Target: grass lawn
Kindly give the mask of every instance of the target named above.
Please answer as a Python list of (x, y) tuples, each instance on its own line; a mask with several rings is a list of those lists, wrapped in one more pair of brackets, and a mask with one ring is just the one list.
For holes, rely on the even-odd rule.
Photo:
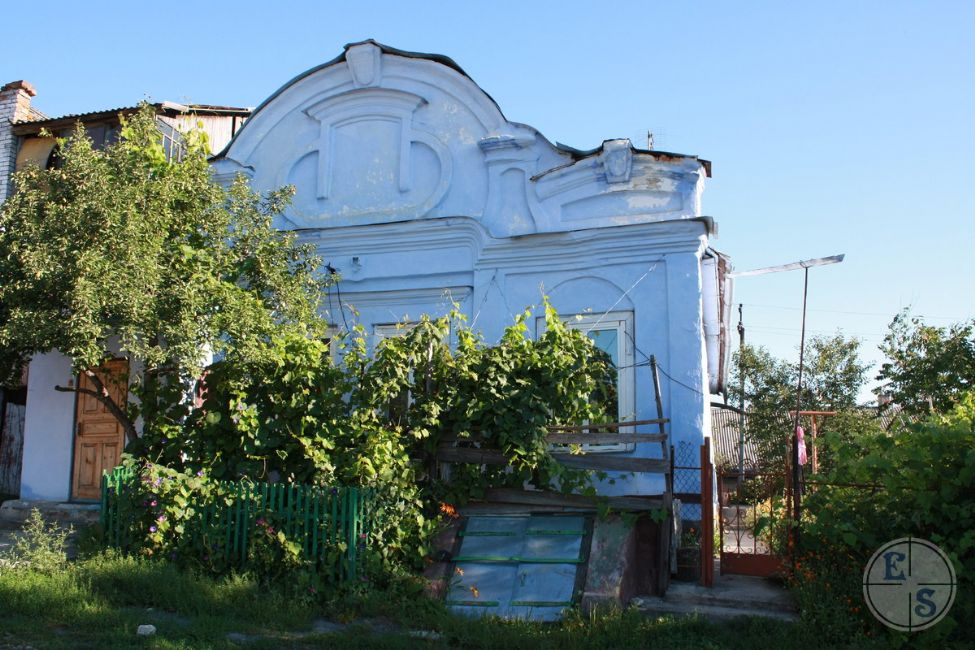
[[(29, 645), (35, 648), (332, 648), (423, 648), (446, 647), (479, 648), (714, 648), (825, 647), (823, 634), (804, 625), (746, 618), (720, 625), (697, 619), (651, 619), (631, 610), (587, 618), (573, 612), (561, 624), (549, 625), (453, 617), (440, 603), (422, 597), (418, 585), (403, 579), (384, 589), (365, 589), (315, 600), (291, 597), (281, 588), (263, 588), (249, 576), (214, 578), (182, 571), (168, 563), (102, 554), (47, 572), (25, 569), (0, 569), (0, 649)], [(312, 634), (313, 622), (324, 620), (344, 625), (338, 633)], [(139, 624), (155, 624), (158, 634), (145, 638), (135, 636)], [(410, 630), (435, 631), (440, 637), (430, 640), (408, 636)], [(227, 637), (232, 633), (239, 634), (236, 643)], [(863, 648), (862, 639), (849, 645)]]

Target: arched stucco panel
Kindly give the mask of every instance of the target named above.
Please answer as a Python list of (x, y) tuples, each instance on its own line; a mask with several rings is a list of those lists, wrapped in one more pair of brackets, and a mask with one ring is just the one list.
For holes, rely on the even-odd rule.
[(560, 313), (571, 314), (577, 314), (589, 312), (599, 314), (608, 310), (619, 311), (632, 311), (634, 307), (628, 295), (624, 295), (625, 290), (610, 280), (595, 276), (583, 276), (561, 282), (547, 292), (551, 303)]
[(224, 181), (241, 172), (247, 176), (256, 190), (267, 191), (292, 183), (298, 189), (292, 206), (278, 225), (283, 228), (320, 229), (465, 215), (479, 220), (494, 238), (699, 217), (699, 195), (705, 166), (694, 156), (635, 150), (628, 140), (608, 140), (596, 149), (584, 151), (553, 145), (532, 127), (507, 121), (492, 98), (446, 57), (405, 52), (370, 41), (348, 45), (343, 55), (288, 82), (256, 110), (224, 151), (214, 159), (215, 177)]

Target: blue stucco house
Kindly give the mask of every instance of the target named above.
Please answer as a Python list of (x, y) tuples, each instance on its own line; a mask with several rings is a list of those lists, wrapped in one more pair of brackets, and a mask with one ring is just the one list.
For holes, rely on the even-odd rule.
[[(619, 420), (649, 419), (657, 416), (649, 356), (659, 361), (663, 407), (673, 445), (693, 457), (710, 430), (710, 395), (721, 391), (725, 368), (727, 323), (731, 296), (728, 259), (710, 247), (716, 224), (702, 213), (701, 197), (711, 164), (695, 156), (635, 148), (628, 139), (610, 139), (587, 151), (554, 144), (533, 127), (508, 120), (491, 97), (448, 57), (401, 51), (370, 40), (346, 46), (341, 55), (290, 80), (248, 116), (229, 115), (226, 147), (212, 159), (215, 177), (224, 183), (243, 173), (257, 191), (295, 185), (295, 201), (278, 225), (312, 244), (342, 278), (327, 300), (330, 320), (340, 329), (359, 322), (375, 340), (397, 334), (396, 324), (446, 313), (455, 301), (489, 341), (496, 340), (524, 307), (539, 304), (544, 293), (572, 326), (582, 328), (618, 365)], [(54, 392), (53, 386), (70, 380), (70, 362), (56, 352), (32, 360), (28, 389), (21, 498), (63, 501), (79, 496), (70, 489), (78, 458), (73, 452), (78, 413), (72, 396)], [(606, 495), (658, 494), (662, 488), (660, 475), (636, 474), (599, 486)], [(659, 454), (659, 445), (612, 445), (590, 451), (636, 457)]]
[[(498, 339), (515, 314), (547, 294), (560, 314), (589, 334), (619, 366), (619, 419), (653, 419), (656, 410), (648, 357), (653, 354), (660, 363), (665, 415), (671, 419), (672, 443), (696, 451), (710, 429), (710, 393), (721, 391), (730, 292), (727, 258), (710, 248), (715, 222), (701, 213), (701, 196), (711, 163), (694, 156), (636, 149), (627, 139), (612, 139), (587, 152), (553, 144), (534, 128), (508, 120), (493, 99), (448, 57), (401, 51), (370, 40), (348, 45), (341, 55), (290, 80), (260, 106), (213, 163), (218, 178), (227, 181), (243, 173), (258, 191), (294, 184), (296, 201), (278, 226), (294, 230), (342, 275), (338, 290), (330, 296), (331, 320), (343, 328), (354, 318), (376, 339), (395, 334), (397, 323), (413, 321), (421, 314), (443, 315), (455, 300), (488, 341)], [(601, 487), (605, 494), (660, 493), (659, 476), (632, 475)], [(618, 444), (600, 452), (639, 455), (652, 451)]]

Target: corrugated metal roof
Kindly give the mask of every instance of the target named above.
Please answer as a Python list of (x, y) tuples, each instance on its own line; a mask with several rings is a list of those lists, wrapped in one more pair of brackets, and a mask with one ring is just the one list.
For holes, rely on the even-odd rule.
[[(716, 466), (738, 466), (740, 437), (739, 433), (739, 415), (737, 411), (712, 405), (711, 409), (712, 429), (712, 441)], [(755, 469), (757, 462), (758, 454), (756, 444), (746, 438), (744, 450), (744, 467)]]
[(881, 408), (873, 407), (863, 407), (865, 411), (869, 411), (879, 419), (884, 430), (889, 430), (896, 424), (906, 425), (917, 421), (917, 418), (904, 412), (902, 407), (897, 404), (890, 404)]
[[(711, 410), (712, 426), (712, 440), (716, 466), (729, 465), (737, 467), (739, 454), (739, 415), (737, 410), (712, 404)], [(917, 420), (904, 412), (901, 406), (895, 404), (879, 409), (875, 407), (858, 407), (863, 412), (878, 419), (884, 430), (889, 430), (896, 424), (908, 424)], [(758, 455), (755, 443), (745, 437), (745, 469), (756, 467)], [(786, 432), (792, 428), (787, 414), (783, 414), (782, 424)], [(808, 432), (808, 423), (805, 428)]]
[[(83, 121), (94, 116), (111, 115), (116, 115), (120, 113), (131, 112), (137, 109), (137, 106), (129, 106), (77, 113), (68, 114), (54, 117), (47, 117), (42, 120), (30, 120), (29, 124), (39, 124), (42, 122), (51, 122), (70, 119)], [(28, 123), (27, 121), (18, 121), (13, 124), (23, 124)]]
[[(114, 118), (121, 114), (130, 114), (138, 110), (139, 105), (133, 105), (65, 115), (54, 117), (44, 117), (40, 119), (22, 120), (14, 123), (15, 126), (27, 126), (41, 128), (53, 126), (66, 122), (87, 122)], [(217, 115), (227, 114), (234, 115), (249, 115), (252, 109), (244, 107), (234, 107), (203, 104), (181, 104), (173, 102), (165, 101), (163, 102), (149, 104), (161, 113), (174, 114), (191, 113)]]

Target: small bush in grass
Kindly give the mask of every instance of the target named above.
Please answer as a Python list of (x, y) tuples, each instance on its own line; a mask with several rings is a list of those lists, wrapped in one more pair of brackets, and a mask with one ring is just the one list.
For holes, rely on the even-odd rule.
[(65, 550), (66, 538), (74, 532), (72, 528), (63, 528), (53, 523), (46, 523), (38, 509), (33, 508), (25, 522), (21, 533), (16, 539), (9, 550), (0, 557), (0, 568), (28, 568), (39, 573), (52, 574), (65, 568), (68, 561)]

